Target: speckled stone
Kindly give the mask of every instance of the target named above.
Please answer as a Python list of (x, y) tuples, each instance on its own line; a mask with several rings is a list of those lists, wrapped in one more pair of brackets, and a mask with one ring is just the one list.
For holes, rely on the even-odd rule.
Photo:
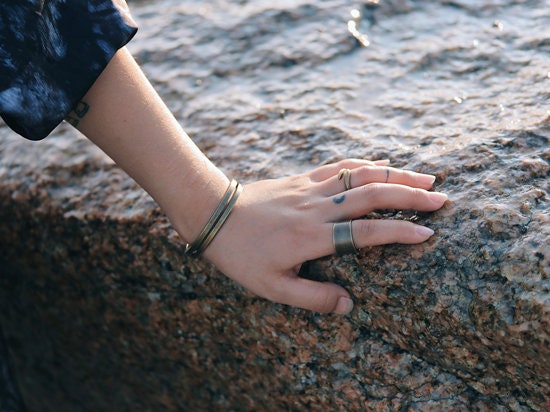
[[(277, 305), (250, 296), (205, 262), (184, 258), (181, 243), (153, 202), (135, 184), (87, 142), (64, 129), (46, 145), (29, 143), (10, 137), (1, 141), (0, 234), (2, 273), (1, 321), (14, 358), (22, 394), (30, 410), (398, 410), (510, 410), (545, 410), (549, 388), (548, 283), (550, 225), (548, 221), (548, 148), (543, 162), (532, 160), (530, 151), (548, 147), (548, 128), (540, 128), (537, 133), (522, 133), (496, 138), (492, 143), (459, 151), (471, 155), (472, 168), (435, 159), (425, 167), (441, 171), (437, 184), (451, 199), (440, 213), (404, 216), (433, 226), (438, 234), (425, 244), (409, 247), (376, 247), (355, 257), (321, 259), (307, 264), (302, 275), (337, 281), (347, 286), (356, 300), (356, 309), (348, 318), (320, 315)], [(512, 157), (520, 166), (498, 180), (499, 161)], [(512, 194), (500, 198), (494, 191), (505, 186)], [(495, 196), (495, 202), (473, 201)], [(41, 159), (38, 166), (30, 167), (36, 157)]]
[[(106, 156), (64, 124), (46, 142), (28, 143), (0, 126), (0, 324), (9, 347), (20, 391), (29, 411), (516, 411), (550, 410), (550, 133), (548, 113), (548, 43), (540, 39), (548, 13), (508, 2), (387, 2), (360, 26), (370, 32), (371, 48), (359, 49), (344, 27), (350, 5), (342, 0), (282, 2), (278, 10), (257, 2), (218, 2), (220, 9), (198, 7), (197, 2), (162, 0), (162, 6), (136, 1), (135, 16), (143, 28), (132, 47), (157, 88), (198, 144), (230, 175), (244, 182), (296, 172), (347, 156), (391, 159), (392, 165), (437, 174), (436, 189), (449, 194), (447, 205), (435, 214), (379, 210), (371, 218), (407, 219), (428, 225), (437, 233), (423, 245), (372, 247), (355, 256), (325, 258), (306, 263), (301, 276), (343, 284), (355, 298), (355, 309), (349, 316), (321, 315), (268, 302), (248, 294), (205, 261), (185, 258), (182, 243), (154, 202)], [(504, 8), (517, 25), (493, 26), (494, 19)], [(161, 26), (171, 34), (156, 42)]]

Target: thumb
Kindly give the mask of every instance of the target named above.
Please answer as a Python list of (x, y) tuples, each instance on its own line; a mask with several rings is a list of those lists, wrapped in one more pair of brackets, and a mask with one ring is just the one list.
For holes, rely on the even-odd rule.
[(344, 288), (333, 283), (318, 282), (294, 276), (289, 276), (284, 278), (284, 287), (280, 291), (279, 302), (285, 304), (322, 313), (333, 313), (343, 315), (350, 313), (353, 308), (353, 302), (348, 293)]

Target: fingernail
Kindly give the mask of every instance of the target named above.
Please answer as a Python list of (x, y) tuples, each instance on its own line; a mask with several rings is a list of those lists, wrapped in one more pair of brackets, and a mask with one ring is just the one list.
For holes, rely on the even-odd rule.
[(436, 177), (432, 175), (418, 174), (417, 173), (416, 179), (419, 184), (422, 185), (430, 186), (431, 187), (435, 181)]
[(334, 311), (335, 314), (345, 315), (350, 313), (352, 310), (354, 306), (354, 304), (352, 300), (346, 297), (340, 297), (338, 300), (336, 307)]
[(423, 237), (431, 237), (434, 233), (435, 232), (431, 229), (427, 227), (423, 226), (417, 226), (415, 229), (417, 234), (418, 234)]
[(429, 198), (434, 204), (440, 205), (444, 203), (448, 198), (448, 197), (446, 194), (438, 192), (431, 192), (427, 194)]

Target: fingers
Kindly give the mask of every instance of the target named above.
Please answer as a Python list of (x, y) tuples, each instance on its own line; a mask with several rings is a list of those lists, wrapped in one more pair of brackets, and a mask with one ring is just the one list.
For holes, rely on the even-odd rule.
[[(425, 189), (431, 188), (435, 180), (435, 176), (427, 174), (419, 173), (395, 168), (376, 165), (365, 165), (350, 170), (349, 181), (352, 189), (373, 183), (379, 183), (396, 184)], [(343, 192), (345, 187), (337, 172), (336, 175), (330, 176), (322, 185), (322, 192), (326, 195), (330, 195)]]
[(279, 287), (274, 288), (268, 295), (267, 298), (274, 301), (285, 304), (322, 313), (333, 313), (343, 315), (348, 314), (353, 308), (353, 303), (347, 291), (342, 287), (332, 283), (326, 283), (314, 281), (298, 277), (293, 274), (288, 274), (290, 275), (279, 278), (278, 283)]
[(397, 184), (427, 189), (431, 188), (435, 180), (435, 176), (389, 167), (371, 166), (367, 166), (356, 169), (352, 174), (355, 185), (352, 184), (352, 187), (357, 187), (376, 182)]
[(365, 166), (383, 166), (388, 164), (390, 160), (380, 160), (372, 161), (361, 159), (347, 159), (336, 163), (322, 166), (315, 169), (309, 173), (311, 180), (315, 182), (321, 182), (326, 180), (332, 177), (337, 175), (340, 170), (345, 168), (353, 170)]
[[(266, 292), (261, 295), (272, 301), (322, 313), (333, 313), (343, 315), (350, 313), (353, 308), (353, 302), (345, 289), (338, 285), (331, 283), (323, 283), (301, 278), (290, 272), (285, 276), (278, 277), (277, 281), (272, 281)], [(431, 229), (405, 221), (381, 220), (355, 220), (352, 225), (352, 230), (355, 244), (358, 248), (393, 243), (415, 244), (425, 241), (434, 233)], [(328, 239), (332, 229), (332, 224), (325, 224), (325, 232)], [(325, 251), (326, 255), (334, 253), (333, 249), (329, 248)]]
[[(424, 242), (434, 234), (433, 230), (424, 226), (418, 225), (408, 221), (396, 220), (370, 219), (352, 220), (352, 229), (353, 243), (357, 249), (368, 247), (395, 243), (406, 244), (415, 244)], [(322, 255), (330, 255), (336, 253), (332, 239), (333, 223), (328, 223), (323, 226), (322, 233), (319, 237), (325, 239), (322, 246), (320, 245)]]
[[(318, 312), (345, 314), (352, 310), (353, 304), (347, 291), (337, 284), (317, 282), (297, 276), (301, 264), (306, 261), (333, 254), (336, 248), (342, 253), (354, 252), (356, 248), (394, 243), (411, 244), (424, 242), (434, 234), (432, 230), (408, 221), (380, 219), (358, 219), (372, 211), (382, 209), (411, 209), (421, 211), (433, 211), (441, 208), (447, 198), (445, 194), (426, 191), (434, 182), (434, 176), (387, 167), (387, 161), (372, 162), (358, 159), (349, 159), (335, 164), (323, 166), (311, 172), (279, 179), (252, 183), (247, 186), (231, 216), (205, 254), (223, 272), (252, 292), (273, 301)], [(333, 232), (334, 222), (343, 222), (357, 218), (343, 231)], [(342, 179), (338, 181), (338, 172), (349, 168), (351, 180), (345, 172)], [(345, 190), (346, 183), (351, 184), (351, 190)]]
[(406, 221), (392, 220), (356, 220), (352, 222), (352, 231), (355, 243), (358, 248), (395, 243), (408, 244), (414, 244), (423, 242), (433, 235), (434, 231), (426, 227)]
[(403, 185), (379, 183), (373, 183), (329, 197), (326, 201), (327, 215), (328, 219), (332, 219), (337, 221), (360, 217), (375, 210), (386, 209), (396, 209), (424, 211), (433, 211), (439, 209), (448, 198), (445, 194), (437, 192), (430, 192), (423, 189), (415, 188)]

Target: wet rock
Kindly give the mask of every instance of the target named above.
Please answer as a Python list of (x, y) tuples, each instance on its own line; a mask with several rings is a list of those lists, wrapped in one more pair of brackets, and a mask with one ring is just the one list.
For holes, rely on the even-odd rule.
[[(316, 2), (305, 0), (268, 5), (263, 2), (215, 2), (215, 6), (188, 1), (134, 2), (134, 12), (143, 29), (131, 47), (172, 110), (204, 151), (229, 174), (244, 182), (298, 172), (348, 156), (391, 159), (392, 165), (437, 174), (436, 188), (449, 194), (449, 201), (439, 213), (379, 211), (370, 218), (408, 219), (431, 226), (437, 234), (423, 245), (372, 247), (355, 256), (330, 257), (306, 263), (302, 272), (305, 277), (339, 282), (353, 294), (356, 307), (348, 318), (316, 314), (271, 303), (249, 295), (206, 262), (183, 257), (181, 241), (152, 200), (96, 148), (65, 125), (43, 143), (26, 142), (0, 127), (0, 322), (9, 348), (22, 397), (31, 411), (172, 410), (519, 410), (547, 411), (550, 390), (549, 307), (550, 237), (548, 79), (548, 53), (528, 45), (543, 45), (550, 22), (538, 2), (383, 2), (363, 8), (360, 29), (369, 35), (370, 47), (361, 47), (346, 29), (351, 6), (344, 1)], [(503, 22), (501, 30), (492, 26), (495, 20)]]

